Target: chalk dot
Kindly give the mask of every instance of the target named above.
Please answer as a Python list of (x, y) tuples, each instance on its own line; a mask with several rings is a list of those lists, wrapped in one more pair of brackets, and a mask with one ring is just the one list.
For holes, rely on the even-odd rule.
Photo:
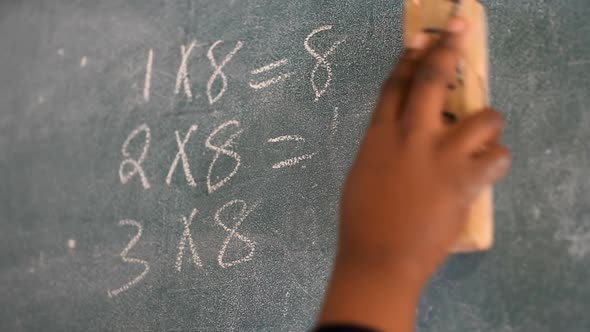
[(83, 56), (80, 61), (80, 67), (85, 67), (87, 65), (88, 59), (86, 56)]
[(539, 207), (535, 206), (532, 209), (532, 214), (534, 219), (539, 219), (541, 215), (541, 211)]
[(65, 49), (61, 48), (57, 51), (57, 54), (60, 56), (64, 56), (65, 52), (64, 54), (64, 50)]
[(549, 155), (553, 152), (552, 151), (551, 149), (547, 149), (545, 152), (545, 154)]
[(73, 239), (69, 239), (67, 242), (67, 244), (68, 248), (73, 249), (76, 247), (76, 241)]
[(38, 96), (37, 100), (38, 104), (41, 104), (45, 102), (45, 98), (44, 97), (40, 95), (41, 96)]

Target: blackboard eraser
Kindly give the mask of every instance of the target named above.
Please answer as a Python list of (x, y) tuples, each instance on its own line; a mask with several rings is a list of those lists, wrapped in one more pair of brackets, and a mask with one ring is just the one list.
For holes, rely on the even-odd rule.
[[(469, 29), (465, 36), (465, 54), (457, 69), (457, 76), (456, 81), (449, 90), (449, 97), (444, 110), (452, 117), (458, 119), (482, 110), (489, 105), (488, 84), (488, 48), (487, 41), (488, 35), (486, 14), (483, 6), (478, 0), (463, 0), (459, 1), (439, 0), (406, 0), (404, 11), (404, 39), (406, 43), (417, 33), (426, 31), (437, 37), (446, 25), (450, 17), (455, 16), (464, 18), (469, 24)], [(452, 252), (470, 252), (486, 250), (491, 248), (493, 244), (493, 211), (492, 188), (488, 188), (480, 195), (471, 208), (468, 222)]]

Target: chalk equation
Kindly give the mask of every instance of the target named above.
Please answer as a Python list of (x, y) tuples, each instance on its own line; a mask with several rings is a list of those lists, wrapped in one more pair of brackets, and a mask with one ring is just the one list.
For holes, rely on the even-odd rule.
[[(172, 161), (157, 175), (147, 173), (143, 165), (149, 160), (162, 156), (162, 152), (150, 153), (152, 141), (152, 129), (145, 123), (140, 124), (130, 131), (122, 143), (119, 157), (118, 176), (121, 185), (139, 184), (142, 190), (149, 190), (158, 183), (171, 187), (174, 176), (182, 177), (189, 188), (194, 189), (199, 187), (187, 152), (202, 146), (208, 165), (203, 188), (211, 196), (231, 183), (242, 165), (239, 143), (246, 130), (238, 119), (232, 119), (217, 125), (200, 143), (193, 139), (201, 130), (198, 123), (189, 124), (170, 133), (176, 143), (170, 155)], [(218, 208), (212, 217), (216, 226), (226, 233), (221, 240), (216, 263), (224, 270), (253, 260), (256, 254), (257, 244), (253, 238), (241, 232), (240, 228), (258, 206), (240, 199), (233, 199)], [(317, 39), (333, 30), (332, 25), (324, 25), (311, 31), (301, 43), (302, 48), (315, 62), (309, 76), (314, 102), (318, 101), (329, 91), (334, 75), (330, 58), (346, 39), (335, 39), (327, 49), (317, 48)], [(217, 40), (207, 49), (206, 56), (212, 71), (206, 82), (205, 94), (210, 105), (217, 103), (229, 89), (229, 80), (224, 70), (246, 45), (243, 41), (229, 41)], [(317, 156), (318, 151), (302, 151), (306, 146), (306, 137), (297, 133), (290, 132), (265, 138), (259, 144), (276, 154), (279, 147), (288, 151), (271, 158), (267, 165), (269, 171), (284, 172), (289, 168), (307, 163)], [(117, 297), (141, 283), (150, 272), (150, 262), (132, 252), (141, 240), (144, 228), (142, 221), (125, 219), (117, 223), (125, 234), (132, 236), (130, 241), (121, 244), (122, 250), (118, 257), (125, 264), (143, 267), (138, 274), (129, 276), (126, 283), (107, 289), (107, 295), (111, 298)], [(193, 208), (188, 214), (178, 216), (178, 239), (173, 270), (180, 274), (188, 264), (196, 268), (205, 268), (199, 249), (200, 243), (196, 241), (191, 228), (195, 220), (200, 218), (199, 209)], [(252, 90), (262, 90), (286, 81), (298, 74), (291, 65), (291, 59), (284, 58), (250, 68), (247, 83)], [(190, 101), (196, 98), (189, 75), (190, 59), (195, 50), (204, 46), (195, 39), (180, 46), (179, 63), (173, 90), (174, 94)], [(150, 102), (154, 63), (157, 59), (156, 51), (150, 48), (147, 53), (143, 91), (144, 102)], [(335, 108), (329, 128), (332, 137), (338, 128), (338, 108)], [(233, 245), (241, 245), (240, 257), (227, 258), (226, 252)]]
[[(256, 242), (247, 236), (239, 232), (239, 228), (246, 220), (251, 212), (256, 209), (257, 203), (249, 206), (244, 200), (232, 200), (219, 208), (214, 215), (215, 224), (228, 233), (222, 242), (217, 259), (218, 265), (222, 268), (226, 268), (238, 265), (249, 261), (253, 259), (256, 248)], [(115, 288), (111, 288), (107, 290), (108, 297), (113, 298), (118, 296), (139, 284), (147, 275), (150, 271), (150, 265), (148, 261), (140, 258), (130, 257), (130, 252), (138, 243), (141, 239), (143, 232), (143, 226), (141, 222), (135, 220), (125, 219), (118, 222), (118, 226), (133, 226), (135, 229), (135, 234), (120, 253), (119, 256), (124, 263), (136, 265), (141, 265), (143, 269), (140, 274), (130, 277), (128, 282)], [(183, 265), (192, 263), (197, 268), (202, 268), (203, 264), (198, 252), (198, 244), (194, 239), (191, 230), (191, 226), (199, 211), (195, 207), (188, 216), (180, 216), (180, 220), (182, 224), (182, 232), (178, 239), (177, 252), (174, 266), (174, 270), (179, 273), (183, 271)], [(248, 253), (242, 257), (229, 261), (225, 258), (228, 247), (235, 241), (240, 241), (247, 247)], [(188, 250), (189, 260), (185, 259), (185, 255)]]
[[(314, 41), (334, 28), (330, 25), (325, 25), (311, 31), (303, 41), (303, 50), (316, 62), (309, 74), (309, 81), (313, 90), (314, 101), (318, 101), (330, 88), (334, 75), (330, 58), (336, 52), (338, 48), (346, 39), (337, 40), (326, 50), (318, 50), (314, 45)], [(224, 95), (228, 91), (229, 85), (224, 69), (240, 51), (245, 47), (245, 43), (241, 41), (229, 42), (222, 40), (217, 40), (207, 49), (206, 56), (213, 71), (206, 83), (205, 94), (210, 105), (217, 103)], [(286, 81), (298, 73), (290, 69), (290, 59), (284, 58), (249, 70), (251, 77), (247, 85), (254, 90), (260, 90), (268, 88), (276, 84)], [(174, 88), (174, 94), (185, 98), (190, 101), (194, 98), (194, 93), (189, 75), (190, 59), (195, 49), (204, 46), (194, 40), (187, 44), (180, 46), (180, 58)], [(143, 90), (143, 98), (145, 102), (150, 102), (151, 89), (153, 76), (153, 67), (156, 56), (155, 50), (151, 48), (147, 51), (145, 75)], [(219, 49), (225, 44), (231, 44), (231, 50), (225, 54), (220, 54)], [(325, 77), (320, 80), (320, 76)]]
[[(211, 194), (225, 186), (238, 173), (242, 159), (236, 150), (237, 141), (244, 131), (239, 121), (231, 120), (220, 125), (211, 132), (204, 143), (204, 147), (212, 153), (206, 177), (207, 192)], [(121, 152), (121, 162), (119, 168), (119, 179), (121, 184), (127, 184), (134, 178), (138, 178), (144, 190), (150, 189), (151, 183), (142, 165), (147, 158), (151, 140), (151, 128), (146, 124), (142, 124), (131, 132), (123, 144)], [(182, 166), (182, 171), (188, 186), (196, 189), (197, 185), (192, 172), (189, 159), (186, 153), (186, 147), (193, 133), (197, 131), (198, 125), (191, 126), (182, 140), (179, 130), (174, 132), (177, 145), (176, 155), (169, 168), (164, 180), (167, 185), (171, 185), (172, 178), (181, 162)], [(286, 158), (272, 163), (269, 167), (275, 170), (295, 166), (303, 162), (313, 159), (317, 152), (311, 152)], [(285, 135), (267, 139), (266, 144), (272, 144), (305, 143), (305, 138), (299, 135)], [(219, 174), (216, 165), (222, 155), (233, 161), (231, 170), (225, 170), (224, 174)], [(137, 140), (141, 148), (137, 151), (129, 151), (129, 145)]]

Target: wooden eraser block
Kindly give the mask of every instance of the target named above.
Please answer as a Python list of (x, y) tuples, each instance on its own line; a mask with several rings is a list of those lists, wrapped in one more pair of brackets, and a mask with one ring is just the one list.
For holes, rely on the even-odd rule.
[[(483, 6), (477, 0), (405, 0), (404, 39), (406, 43), (412, 36), (421, 31), (428, 31), (436, 37), (441, 29), (445, 27), (450, 17), (457, 16), (465, 18), (469, 24), (469, 29), (465, 37), (465, 53), (458, 69), (458, 75), (455, 89), (449, 91), (449, 97), (445, 110), (451, 112), (459, 119), (475, 112), (483, 110), (488, 105), (488, 69), (487, 20)], [(452, 251), (456, 252), (466, 252), (486, 250), (493, 245), (493, 206), (492, 191), (490, 187), (480, 195), (471, 208), (468, 222), (459, 240)]]

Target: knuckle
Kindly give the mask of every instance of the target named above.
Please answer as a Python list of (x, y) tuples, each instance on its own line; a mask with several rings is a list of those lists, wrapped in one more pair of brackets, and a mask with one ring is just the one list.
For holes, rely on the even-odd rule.
[(452, 35), (447, 35), (440, 39), (436, 46), (442, 49), (448, 49), (454, 51), (452, 52), (457, 52), (458, 50), (458, 41), (456, 37), (456, 36)]
[(393, 71), (392, 71), (383, 84), (382, 91), (389, 91), (394, 90), (403, 89), (410, 86), (417, 67), (419, 62), (418, 55), (416, 51), (411, 50), (407, 50), (401, 57)]
[(387, 123), (386, 118), (385, 119), (382, 115), (375, 113), (371, 119), (369, 128), (379, 127)]
[(411, 80), (411, 68), (412, 64), (408, 62), (401, 62), (398, 66), (389, 76), (386, 80), (383, 87), (384, 90), (394, 90), (409, 85)]
[(458, 51), (454, 48), (446, 44), (441, 44), (435, 49), (429, 58), (429, 60), (440, 66), (443, 66), (451, 64), (454, 66), (458, 61), (459, 55)]
[(383, 86), (382, 90), (385, 94), (386, 93), (390, 91), (398, 89), (402, 86), (404, 85), (403, 78), (401, 77), (396, 73), (392, 73), (386, 80)]
[(484, 112), (480, 118), (480, 122), (484, 125), (495, 128), (502, 128), (504, 124), (503, 116), (499, 113), (494, 111), (490, 111), (488, 112)]
[(446, 81), (445, 75), (441, 69), (437, 66), (431, 63), (425, 63), (422, 67), (418, 72), (416, 77), (416, 81), (421, 82), (427, 82)]
[(447, 82), (449, 75), (450, 77), (454, 73), (458, 58), (457, 54), (452, 50), (448, 48), (436, 48), (424, 62), (418, 72), (417, 79), (425, 81), (441, 81)]

